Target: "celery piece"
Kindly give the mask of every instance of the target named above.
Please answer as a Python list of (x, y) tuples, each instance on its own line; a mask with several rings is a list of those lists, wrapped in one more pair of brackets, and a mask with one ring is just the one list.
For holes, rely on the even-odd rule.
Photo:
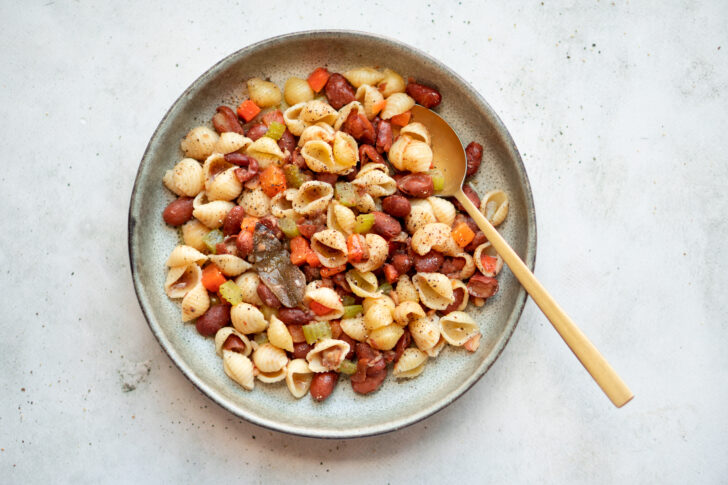
[(298, 166), (290, 164), (284, 166), (284, 169), (287, 185), (290, 188), (299, 188), (306, 180), (303, 173), (301, 171)]
[(322, 338), (331, 338), (332, 334), (329, 322), (325, 321), (318, 321), (303, 326), (302, 328), (306, 342), (310, 345), (314, 344), (318, 340)]
[(347, 294), (343, 296), (342, 301), (342, 302), (344, 306), (348, 306), (356, 304), (356, 299), (353, 295)]
[(224, 235), (220, 230), (216, 229), (209, 232), (203, 237), (203, 241), (208, 249), (211, 253), (216, 254), (216, 244), (224, 242)]
[(374, 214), (359, 214), (356, 218), (356, 225), (355, 223), (354, 231), (359, 234), (368, 232), (374, 224), (375, 218)]
[(437, 169), (433, 169), (428, 172), (431, 177), (433, 181), (434, 191), (438, 192), (442, 191), (444, 187), (445, 179), (441, 171)]
[(261, 314), (262, 312), (264, 316), (267, 321), (270, 321), (271, 316), (275, 315), (277, 310), (273, 308), (266, 305), (264, 305), (260, 307)]
[(262, 345), (268, 342), (267, 332), (262, 332), (255, 335), (254, 340), (258, 345)]
[(339, 372), (348, 375), (353, 375), (357, 370), (357, 364), (350, 360), (346, 359), (341, 362), (339, 369), (338, 368)]
[(363, 306), (361, 305), (347, 305), (345, 306), (344, 307), (344, 313), (342, 317), (343, 318), (351, 318), (356, 316), (362, 313), (363, 311)]
[(392, 291), (393, 289), (392, 284), (388, 283), (385, 283), (380, 286), (379, 287), (377, 291), (382, 293), (385, 294), (386, 294)]
[(232, 305), (238, 304), (242, 302), (242, 292), (241, 290), (234, 281), (228, 280), (228, 281), (219, 286), (219, 293), (222, 298)]
[(348, 207), (352, 207), (357, 205), (357, 194), (356, 189), (354, 185), (348, 182), (337, 182), (335, 185), (335, 197), (337, 201), (344, 205)]
[(289, 218), (282, 218), (278, 220), (278, 225), (281, 230), (287, 238), (291, 239), (295, 237), (300, 235), (300, 233), (295, 222)]
[(283, 124), (275, 121), (271, 122), (265, 135), (264, 136), (271, 138), (275, 140), (279, 140), (282, 136), (286, 128), (287, 127)]

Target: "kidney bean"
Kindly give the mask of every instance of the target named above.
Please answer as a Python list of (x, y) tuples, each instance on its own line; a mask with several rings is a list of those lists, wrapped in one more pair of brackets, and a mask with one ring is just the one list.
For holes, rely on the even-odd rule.
[(477, 247), (486, 242), (487, 242), (487, 238), (482, 231), (478, 230), (475, 233), (474, 239), (464, 248), (467, 253), (473, 253)]
[(213, 126), (218, 133), (231, 132), (237, 133), (243, 135), (244, 131), (235, 112), (230, 108), (226, 106), (219, 106), (216, 113), (212, 119)]
[(220, 255), (230, 254), (229, 253), (227, 247), (223, 242), (215, 244), (215, 254)]
[(356, 393), (363, 394), (368, 394), (375, 391), (379, 388), (386, 377), (387, 373), (386, 369), (381, 371), (370, 375), (368, 374), (363, 381), (357, 382), (352, 379), (351, 382), (352, 388)]
[(295, 148), (293, 152), (292, 153), (291, 159), (291, 163), (299, 167), (300, 168), (304, 168), (306, 167), (306, 163), (304, 157), (302, 156), (300, 152), (300, 148)]
[(433, 108), (439, 105), (442, 98), (440, 93), (436, 89), (420, 84), (413, 82), (409, 82), (406, 87), (407, 94), (413, 98), (415, 102), (429, 109)]
[[(463, 186), (463, 191), (468, 198), (472, 201), (476, 208), (480, 208), (480, 199), (478, 195), (472, 187), (468, 184)], [(451, 200), (458, 211), (466, 212), (466, 211), (462, 204), (458, 200), (453, 197)]]
[(407, 274), (411, 269), (413, 265), (413, 260), (406, 254), (399, 253), (401, 254), (395, 254), (392, 258), (392, 264), (398, 272), (400, 274)]
[(269, 289), (267, 285), (261, 281), (260, 281), (257, 288), (257, 293), (260, 298), (266, 306), (273, 308), (280, 308), (281, 304), (280, 302), (273, 292)]
[(375, 139), (376, 137), (374, 129), (371, 123), (364, 114), (358, 113), (358, 108), (354, 108), (350, 112), (348, 116), (341, 127), (341, 131), (348, 133), (357, 141), (371, 145), (375, 143)]
[(248, 128), (246, 136), (254, 141), (264, 136), (267, 132), (268, 128), (265, 124), (261, 122), (262, 123), (257, 123)]
[(231, 235), (238, 234), (241, 229), (241, 224), (245, 215), (243, 207), (239, 206), (235, 206), (229, 211), (224, 220), (223, 225), (223, 233), (226, 235)]
[(312, 267), (307, 264), (301, 267), (307, 282), (308, 284), (312, 281), (320, 279), (320, 269)]
[(441, 267), (439, 272), (446, 275), (450, 278), (456, 278), (465, 265), (465, 259), (460, 257), (454, 258), (447, 257), (444, 261)]
[(189, 197), (180, 197), (173, 201), (167, 206), (163, 212), (163, 218), (166, 223), (172, 226), (178, 226), (183, 224), (192, 218), (194, 208), (193, 205), (193, 199)]
[(498, 290), (498, 280), (495, 278), (485, 276), (481, 274), (476, 274), (470, 278), (467, 287), (469, 294), (474, 297), (487, 298), (496, 294)]
[(355, 89), (344, 76), (338, 73), (332, 73), (328, 80), (325, 87), (325, 94), (330, 104), (333, 108), (338, 110), (345, 105), (355, 100)]
[(386, 197), (382, 201), (382, 210), (386, 213), (394, 217), (403, 218), (410, 214), (411, 208), (411, 204), (406, 197), (399, 195), (391, 195)]
[(341, 272), (343, 273), (338, 273), (332, 276), (331, 278), (335, 285), (342, 289), (346, 293), (350, 293), (351, 291), (349, 284), (346, 280), (345, 273)]
[(338, 372), (331, 371), (327, 372), (319, 373), (314, 373), (310, 388), (310, 394), (314, 400), (320, 402), (327, 398), (332, 392), (335, 386), (339, 376)]
[(313, 320), (314, 316), (311, 312), (306, 311), (296, 308), (283, 308), (278, 311), (277, 317), (285, 324), (290, 325), (295, 324), (302, 325), (306, 324)]
[(352, 360), (355, 354), (355, 346), (357, 342), (345, 333), (342, 330), (342, 332), (338, 338), (338, 339), (343, 341), (349, 344), (350, 348), (350, 350), (344, 358)]
[(412, 173), (404, 176), (397, 181), (397, 186), (400, 191), (409, 196), (419, 198), (426, 198), (434, 194), (434, 185), (431, 175), (424, 173)]
[(432, 250), (424, 255), (420, 255), (414, 252), (414, 265), (416, 272), (437, 272), (443, 263), (444, 261), (444, 257), (439, 251)]
[(376, 150), (381, 153), (388, 152), (391, 147), (393, 141), (393, 137), (391, 123), (383, 120), (379, 122), (377, 129), (376, 144)]
[(283, 239), (283, 233), (278, 224), (277, 219), (273, 216), (267, 216), (260, 219), (258, 223), (262, 224), (272, 231), (276, 238)]
[(237, 239), (238, 235), (237, 234), (228, 236), (223, 240), (223, 243), (219, 243), (216, 245), (217, 253), (220, 254), (230, 254), (236, 256), (238, 255), (237, 243)]
[(306, 343), (305, 336), (302, 329), (303, 325), (296, 324), (287, 325), (288, 330), (291, 335), (294, 344), (302, 343)]
[(305, 359), (307, 354), (313, 349), (313, 346), (304, 341), (302, 342), (294, 343), (293, 349), (293, 358), (300, 358)]
[(301, 224), (296, 224), (299, 231), (305, 238), (309, 239), (316, 233), (320, 231), (325, 229), (325, 226), (319, 224), (315, 224), (310, 222), (308, 222)]
[(269, 111), (262, 115), (261, 120), (268, 128), (272, 122), (277, 122), (281, 124), (285, 124), (282, 112), (277, 109), (275, 110)]
[(320, 281), (321, 281), (321, 287), (324, 287), (332, 289), (334, 288), (334, 284), (332, 280), (331, 279), (326, 277), (322, 277)]
[(476, 173), (482, 161), (483, 149), (482, 145), (476, 142), (472, 142), (467, 145), (465, 150), (467, 161), (467, 167), (466, 176), (470, 176)]
[(288, 151), (290, 157), (296, 148), (297, 142), (293, 134), (287, 129), (286, 129), (281, 137), (278, 141), (278, 145), (284, 153)]
[(330, 173), (321, 172), (315, 174), (315, 180), (320, 181), (327, 183), (331, 185), (335, 184), (338, 179), (338, 175)]
[(236, 178), (242, 183), (244, 183), (252, 179), (259, 172), (259, 165), (256, 159), (247, 155), (236, 153), (225, 154), (225, 160), (239, 167), (235, 171)]
[(332, 320), (328, 322), (331, 330), (331, 334), (333, 339), (340, 339), (340, 337), (343, 331), (338, 320)]
[(387, 263), (383, 265), (383, 272), (388, 283), (394, 283), (398, 278), (400, 274), (394, 266), (394, 265)]
[(201, 316), (196, 320), (196, 328), (199, 333), (204, 336), (210, 337), (214, 336), (219, 329), (229, 324), (230, 322), (230, 306), (225, 304), (216, 304), (218, 305), (213, 305)]
[(242, 353), (245, 351), (246, 347), (243, 341), (235, 334), (230, 334), (227, 338), (223, 344), (222, 349)]
[(248, 231), (241, 231), (237, 237), (236, 244), (238, 252), (238, 257), (244, 258), (248, 256), (252, 251), (253, 247), (253, 234)]
[(397, 220), (382, 212), (376, 211), (371, 213), (375, 216), (375, 221), (370, 231), (381, 236), (387, 240), (391, 239), (396, 236), (401, 232), (401, 225)]
[(361, 144), (359, 148), (359, 154), (362, 168), (366, 163), (372, 162), (375, 163), (385, 163), (382, 157), (376, 150), (373, 146), (365, 144)]
[(462, 302), (464, 298), (465, 294), (465, 289), (461, 288), (456, 288), (453, 292), (454, 299), (453, 303), (447, 306), (445, 310), (442, 310), (442, 314), (445, 315), (449, 313), (458, 309)]
[(410, 346), (412, 338), (410, 333), (408, 329), (405, 329), (404, 333), (397, 342), (394, 349), (395, 353), (393, 361), (397, 363), (400, 358), (405, 350)]

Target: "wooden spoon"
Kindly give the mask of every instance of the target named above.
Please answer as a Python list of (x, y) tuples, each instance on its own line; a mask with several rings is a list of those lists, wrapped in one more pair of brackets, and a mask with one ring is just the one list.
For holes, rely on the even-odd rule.
[(430, 110), (416, 104), (412, 109), (413, 120), (421, 123), (426, 126), (431, 135), (435, 167), (444, 174), (445, 182), (443, 190), (437, 193), (441, 196), (453, 196), (459, 201), (474, 220), (506, 264), (582, 364), (616, 407), (621, 407), (633, 398), (632, 392), (596, 348), (580, 330), (535, 277), (525, 264), (494, 227), (465, 194), (462, 189), (467, 168), (466, 156), (461, 141), (450, 125), (437, 114)]

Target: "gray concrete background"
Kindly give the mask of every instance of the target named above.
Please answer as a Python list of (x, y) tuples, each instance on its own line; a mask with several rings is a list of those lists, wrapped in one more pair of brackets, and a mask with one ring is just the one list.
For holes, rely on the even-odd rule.
[[(2, 174), (0, 261), (2, 273), (0, 364), (3, 388), (0, 404), (0, 473), (5, 483), (204, 482), (231, 480), (247, 483), (434, 483), (455, 480), (465, 483), (724, 483), (728, 474), (728, 343), (726, 250), (728, 78), (728, 2), (391, 2), (310, 4), (278, 2), (91, 3), (42, 1), (0, 4)], [(281, 33), (317, 28), (348, 28), (390, 35), (427, 51), (467, 78), (499, 113), (523, 154), (534, 192), (539, 230), (537, 274), (637, 394), (624, 409), (614, 410), (531, 301), (504, 353), (482, 380), (456, 403), (433, 417), (404, 430), (383, 436), (349, 441), (321, 441), (278, 434), (238, 420), (194, 389), (157, 346), (136, 302), (128, 268), (126, 224), (129, 197), (138, 163), (154, 128), (178, 94), (211, 65), (242, 46)]]

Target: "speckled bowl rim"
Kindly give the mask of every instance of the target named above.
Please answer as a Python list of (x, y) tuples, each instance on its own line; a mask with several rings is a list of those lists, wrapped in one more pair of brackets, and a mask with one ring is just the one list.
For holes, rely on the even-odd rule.
[(514, 309), (507, 322), (503, 336), (475, 373), (457, 388), (432, 405), (406, 418), (349, 430), (345, 429), (322, 433), (316, 428), (296, 428), (252, 414), (228, 401), (210, 388), (204, 380), (198, 378), (166, 338), (141, 292), (142, 284), (137, 266), (139, 262), (135, 253), (133, 242), (136, 223), (135, 214), (139, 213), (137, 190), (140, 186), (142, 172), (145, 164), (150, 163), (152, 145), (174, 109), (190, 92), (206, 82), (216, 73), (241, 57), (268, 46), (326, 35), (333, 35), (361, 40), (376, 40), (409, 50), (436, 66), (440, 70), (468, 87), (492, 121), (494, 129), (505, 141), (515, 164), (515, 168), (522, 185), (526, 207), (528, 233), (525, 263), (533, 272), (536, 256), (537, 230), (534, 203), (530, 183), (520, 154), (510, 134), (501, 120), (483, 97), (464, 79), (443, 63), (424, 52), (400, 41), (376, 34), (360, 31), (326, 29), (295, 32), (266, 39), (243, 48), (223, 58), (195, 80), (175, 101), (167, 111), (155, 130), (140, 162), (130, 200), (128, 224), (128, 247), (131, 271), (135, 292), (145, 318), (152, 332), (165, 352), (186, 378), (204, 394), (222, 407), (238, 417), (265, 428), (294, 435), (318, 438), (341, 439), (378, 435), (402, 429), (433, 415), (452, 403), (470, 389), (490, 368), (498, 358), (509, 341), (523, 312), (527, 295), (523, 287), (519, 288)]

